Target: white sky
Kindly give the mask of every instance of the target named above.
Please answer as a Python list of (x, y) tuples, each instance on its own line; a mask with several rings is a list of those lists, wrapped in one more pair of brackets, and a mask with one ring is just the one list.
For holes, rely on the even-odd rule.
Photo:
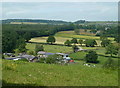
[(1, 0), (1, 2), (119, 2), (119, 0)]
[[(19, 19), (21, 18), (26, 19), (44, 19), (57, 20), (74, 21), (84, 19), (84, 20), (97, 21), (109, 21), (118, 20), (118, 0), (109, 0), (109, 3), (108, 0), (104, 0), (105, 1), (103, 2), (100, 2), (103, 1), (103, 0), (85, 0), (82, 2), (83, 0), (74, 0), (74, 3), (73, 0), (60, 0), (62, 2), (59, 2), (59, 0), (24, 0), (26, 2), (23, 2), (23, 0), (6, 0), (2, 0), (2, 7), (0, 7), (0, 12), (2, 9), (2, 18), (0, 13), (0, 17), (3, 19), (12, 19), (10, 18)], [(43, 1), (45, 2), (42, 2)], [(54, 2), (55, 1), (57, 2)], [(77, 2), (78, 1), (80, 2)]]

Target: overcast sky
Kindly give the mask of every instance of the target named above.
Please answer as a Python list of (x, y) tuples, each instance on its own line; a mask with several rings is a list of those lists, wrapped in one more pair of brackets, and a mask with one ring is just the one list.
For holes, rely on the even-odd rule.
[(118, 3), (116, 2), (5, 2), (3, 3), (2, 4), (2, 18), (5, 19), (9, 19), (13, 18), (20, 19), (22, 18), (27, 19), (43, 19), (58, 20), (71, 21), (82, 20), (80, 19), (91, 21), (113, 21), (118, 20)]

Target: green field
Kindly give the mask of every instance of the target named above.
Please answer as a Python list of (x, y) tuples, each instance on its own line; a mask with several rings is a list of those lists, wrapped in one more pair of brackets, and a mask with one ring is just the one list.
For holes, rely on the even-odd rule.
[[(81, 33), (83, 34), (77, 35), (73, 32), (75, 31), (62, 31), (60, 32), (59, 32), (55, 34), (56, 42), (54, 43), (59, 44), (65, 44), (63, 43), (67, 40), (71, 40), (72, 38), (83, 39), (83, 40), (88, 39), (95, 39), (99, 47), (101, 42), (100, 39), (101, 38), (93, 35), (90, 35), (90, 32), (88, 35), (83, 32)], [(46, 41), (48, 37), (35, 37), (37, 38), (33, 38), (29, 41), (33, 42), (46, 43)], [(114, 41), (113, 42), (114, 38), (110, 38), (111, 37), (107, 38), (110, 39), (113, 43)]]
[[(54, 53), (58, 53), (56, 52), (61, 53), (68, 53), (72, 52), (72, 48), (70, 47), (65, 46), (51, 45), (43, 45), (44, 47), (44, 51)], [(30, 50), (34, 50), (35, 49), (35, 45), (37, 44), (32, 44), (28, 43), (26, 47), (26, 48)]]
[(114, 70), (114, 71), (101, 68), (97, 67), (94, 68), (92, 67), (83, 66), (82, 64), (78, 62), (77, 64), (65, 65), (50, 64), (34, 63), (25, 62), (21, 61), (4, 60), (2, 61), (3, 65), (2, 71), (3, 73), (3, 86), (6, 85), (17, 85), (19, 86), (24, 85), (28, 86), (32, 85), (37, 86), (117, 86), (118, 84), (118, 72)]
[[(77, 63), (73, 64), (65, 65), (53, 64), (37, 63), (33, 63), (22, 61), (3, 60), (2, 63), (3, 64), (2, 71), (4, 75), (3, 76), (3, 85), (16, 85), (20, 86), (23, 85), (28, 86), (32, 85), (37, 86), (117, 86), (118, 84), (118, 72), (117, 70), (105, 69), (102, 68), (103, 65), (110, 56), (105, 54), (105, 49), (104, 47), (100, 47), (100, 38), (93, 35), (76, 35), (72, 32), (74, 31), (63, 31), (55, 34), (56, 42), (56, 44), (64, 44), (64, 43), (67, 39), (71, 40), (72, 38), (83, 39), (94, 39), (97, 41), (98, 45), (99, 46), (94, 47), (90, 47), (80, 46), (81, 47), (84, 49), (86, 49), (95, 50), (98, 55), (98, 59), (99, 63), (94, 67), (90, 67), (86, 66), (83, 65), (85, 56), (88, 52), (81, 51), (79, 52), (73, 53), (70, 52), (73, 52), (72, 47), (65, 46), (59, 45), (53, 45), (43, 44), (44, 50), (45, 52), (58, 53), (70, 53), (72, 54), (68, 55)], [(47, 37), (36, 37), (38, 38), (32, 38), (30, 41), (35, 43), (26, 43), (26, 49), (34, 51), (36, 43), (46, 43), (46, 41)], [(112, 59), (113, 59), (116, 61), (118, 61), (117, 55), (113, 55)], [(113, 41), (113, 38), (109, 38), (109, 39)]]
[[(88, 52), (81, 51), (76, 53), (72, 53), (70, 52), (74, 51), (72, 49), (72, 47), (63, 46), (53, 45), (43, 45), (44, 47), (44, 51), (47, 52), (55, 53), (71, 53), (71, 54), (70, 55), (70, 57), (74, 59), (75, 60), (79, 60), (84, 59), (87, 53)], [(98, 57), (99, 62), (100, 60), (100, 65), (104, 64), (107, 59), (108, 59), (110, 55), (106, 55), (105, 52), (105, 48), (103, 47), (83, 47), (81, 48), (86, 49), (95, 50), (99, 56)], [(35, 49), (35, 45), (37, 44), (33, 44), (27, 43), (27, 44), (26, 48), (30, 50), (34, 50)], [(111, 58), (115, 60), (118, 60), (117, 56), (118, 57), (117, 55), (113, 55), (115, 56)]]

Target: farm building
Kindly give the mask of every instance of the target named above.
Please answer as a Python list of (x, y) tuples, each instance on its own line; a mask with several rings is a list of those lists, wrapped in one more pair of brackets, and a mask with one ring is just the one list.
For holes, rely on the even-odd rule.
[(6, 55), (10, 57), (10, 56), (14, 57), (16, 56), (12, 53), (3, 53), (3, 55)]
[(15, 60), (26, 59), (30, 62), (37, 62), (38, 61), (38, 57), (37, 57), (30, 55), (20, 55), (22, 56), (12, 57), (8, 57), (4, 59), (11, 60)]
[(18, 60), (18, 58), (14, 57), (8, 57), (4, 59), (8, 60)]
[(37, 62), (38, 61), (38, 57), (36, 57), (32, 55), (23, 55), (18, 57), (22, 59), (23, 58), (24, 58), (28, 60), (30, 62)]
[(50, 55), (54, 55), (56, 53), (52, 53), (41, 51), (40, 51), (36, 54), (38, 54), (38, 57), (48, 57)]

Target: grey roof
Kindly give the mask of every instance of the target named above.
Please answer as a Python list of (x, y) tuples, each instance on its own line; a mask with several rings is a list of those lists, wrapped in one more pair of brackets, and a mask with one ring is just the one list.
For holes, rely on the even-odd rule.
[(17, 59), (15, 57), (13, 58), (14, 57), (9, 57), (4, 59), (10, 60)]
[(41, 51), (40, 51), (36, 54), (45, 54), (47, 52)]
[(45, 53), (45, 55), (54, 55), (56, 53)]
[(21, 58), (25, 58), (31, 60), (35, 58), (35, 56), (31, 55), (22, 55)]
[(67, 54), (61, 53), (57, 53), (55, 54), (62, 55), (69, 55)]
[(4, 53), (4, 55), (12, 55), (14, 53)]
[(41, 51), (40, 51), (36, 54), (47, 55), (54, 55), (56, 53), (52, 53)]

